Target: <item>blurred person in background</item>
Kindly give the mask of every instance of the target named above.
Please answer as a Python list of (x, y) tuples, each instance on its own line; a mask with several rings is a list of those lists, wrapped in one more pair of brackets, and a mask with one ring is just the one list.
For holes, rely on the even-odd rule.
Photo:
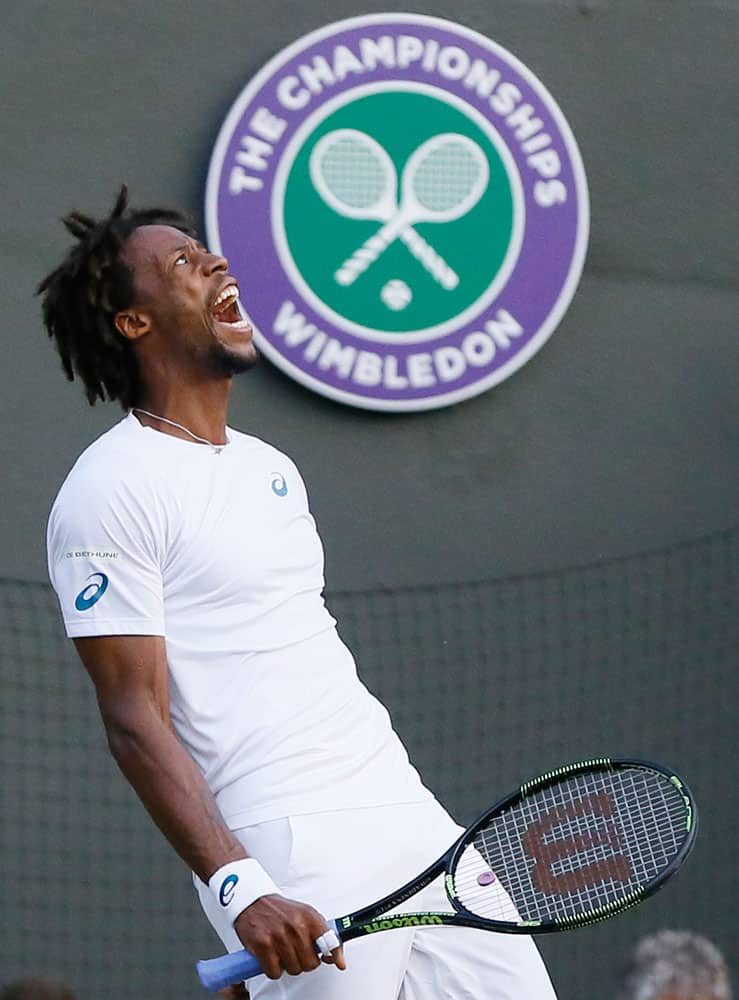
[(76, 1000), (75, 994), (66, 986), (58, 982), (41, 978), (26, 978), (20, 979), (0, 988), (0, 1000)]
[(692, 932), (664, 930), (644, 938), (635, 947), (629, 958), (617, 1000), (732, 1000), (732, 992), (727, 964), (718, 948), (703, 936)]

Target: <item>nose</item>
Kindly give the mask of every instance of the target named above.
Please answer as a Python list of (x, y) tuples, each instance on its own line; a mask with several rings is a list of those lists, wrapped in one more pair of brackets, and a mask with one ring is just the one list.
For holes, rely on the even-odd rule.
[(228, 262), (226, 258), (220, 255), (208, 252), (204, 254), (204, 258), (203, 267), (208, 275), (221, 271), (228, 271)]

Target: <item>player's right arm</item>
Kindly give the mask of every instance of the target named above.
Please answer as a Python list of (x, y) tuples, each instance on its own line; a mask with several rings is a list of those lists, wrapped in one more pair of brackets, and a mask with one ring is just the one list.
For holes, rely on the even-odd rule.
[[(161, 831), (186, 864), (206, 883), (219, 867), (247, 856), (244, 848), (228, 828), (198, 767), (179, 741), (170, 723), (166, 652), (164, 638), (154, 635), (101, 635), (75, 638), (76, 649), (93, 681), (112, 756)], [(311, 907), (274, 894), (261, 896), (238, 915), (233, 927), (242, 943), (258, 957), (268, 978), (276, 979), (285, 971), (293, 975), (319, 966), (314, 943), (328, 929), (324, 918)], [(344, 969), (343, 952), (339, 947), (325, 961)]]

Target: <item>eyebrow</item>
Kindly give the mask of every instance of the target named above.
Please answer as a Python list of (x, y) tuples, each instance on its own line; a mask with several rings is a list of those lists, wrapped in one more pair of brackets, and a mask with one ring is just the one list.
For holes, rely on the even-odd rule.
[(179, 255), (183, 252), (190, 250), (193, 246), (200, 251), (207, 253), (209, 252), (206, 246), (201, 242), (197, 240), (193, 240), (190, 242), (179, 244), (167, 252), (167, 257), (171, 257), (175, 255)]

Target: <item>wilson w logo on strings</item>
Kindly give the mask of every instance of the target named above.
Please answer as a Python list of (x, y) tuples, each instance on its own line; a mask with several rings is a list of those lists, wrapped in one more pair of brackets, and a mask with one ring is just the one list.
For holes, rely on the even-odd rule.
[(633, 875), (632, 865), (624, 852), (626, 846), (615, 822), (613, 797), (607, 794), (599, 793), (586, 796), (581, 800), (554, 808), (528, 827), (520, 838), (527, 856), (535, 862), (529, 873), (534, 887), (544, 894), (565, 894), (584, 890), (607, 879), (626, 883)]

